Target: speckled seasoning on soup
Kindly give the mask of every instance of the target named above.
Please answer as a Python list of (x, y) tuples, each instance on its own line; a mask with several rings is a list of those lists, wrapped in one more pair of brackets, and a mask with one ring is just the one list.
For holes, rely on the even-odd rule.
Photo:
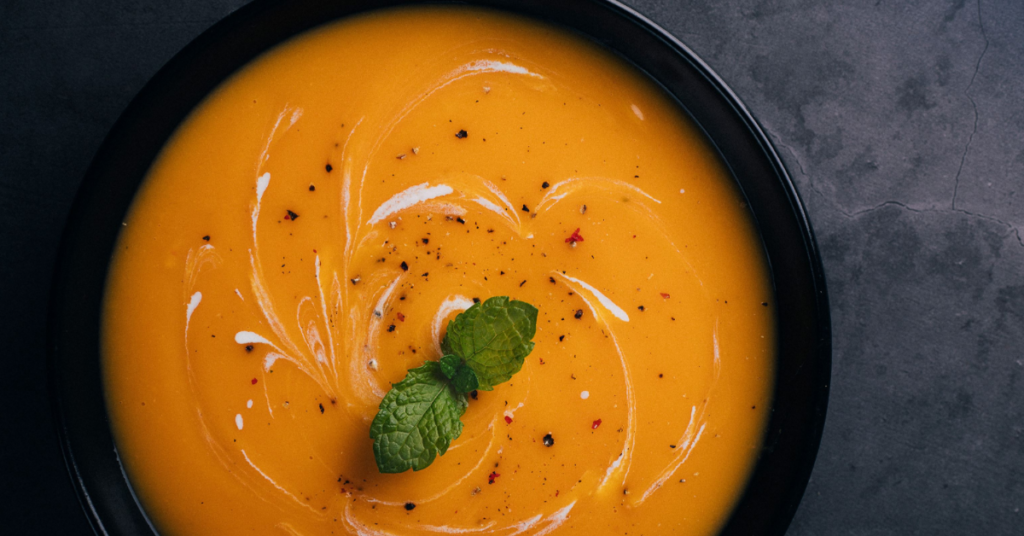
[[(659, 88), (613, 55), (563, 30), (487, 11), (433, 8), (382, 12), (325, 26), (274, 49), (238, 72), (196, 109), (161, 153), (125, 221), (106, 294), (103, 341), (106, 387), (121, 459), (147, 513), (162, 533), (180, 535), (713, 534), (728, 517), (754, 465), (768, 411), (774, 356), (771, 286), (758, 238), (740, 194), (701, 134)], [(437, 358), (446, 322), (477, 300), (503, 294), (538, 307), (536, 347), (513, 379), (471, 401), (461, 436), (428, 469), (381, 475), (374, 461), (368, 429), (384, 394), (412, 368)]]

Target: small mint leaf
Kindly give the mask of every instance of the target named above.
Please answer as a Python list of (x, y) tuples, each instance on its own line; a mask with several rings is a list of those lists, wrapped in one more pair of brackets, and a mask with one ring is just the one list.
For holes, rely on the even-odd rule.
[(448, 354), (441, 358), (439, 362), (442, 372), (449, 380), (455, 376), (456, 370), (461, 363), (462, 360), (457, 356), (452, 354)]
[(411, 369), (403, 380), (395, 384), (381, 402), (379, 410), (370, 427), (370, 437), (374, 440), (373, 451), (380, 473), (399, 473), (411, 469), (418, 471), (430, 465), (437, 455), (444, 455), (452, 441), (460, 436), (463, 426), (460, 419), (468, 404), (465, 394), (455, 392), (441, 371), (441, 364), (428, 360), (420, 368)]
[(530, 304), (520, 301), (512, 301), (506, 296), (498, 296), (474, 305), (459, 315), (449, 323), (442, 347), (446, 354), (454, 354), (462, 358), (468, 367), (476, 373), (480, 390), (493, 390), (493, 386), (504, 382), (521, 369), (525, 358), (532, 350), (534, 345), (531, 341), (536, 331), (537, 309)]
[(457, 368), (452, 379), (452, 386), (458, 393), (468, 393), (479, 388), (479, 383), (477, 375), (470, 367), (465, 364), (460, 364)]

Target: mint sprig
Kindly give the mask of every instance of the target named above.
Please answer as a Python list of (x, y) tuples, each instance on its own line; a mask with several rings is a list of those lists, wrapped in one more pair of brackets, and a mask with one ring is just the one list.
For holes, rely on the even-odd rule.
[(494, 386), (506, 381), (521, 369), (525, 358), (534, 349), (532, 339), (536, 331), (537, 309), (530, 304), (501, 296), (473, 305), (450, 322), (442, 346), (444, 354), (438, 362), (428, 361), (418, 368), (410, 369), (403, 380), (393, 385), (382, 401), (370, 428), (374, 454), (379, 470), (383, 473), (399, 473), (411, 469), (418, 471), (430, 465), (437, 456), (445, 453), (453, 440), (461, 435), (463, 425), (460, 419), (468, 405), (467, 393), (476, 390), (492, 390)]

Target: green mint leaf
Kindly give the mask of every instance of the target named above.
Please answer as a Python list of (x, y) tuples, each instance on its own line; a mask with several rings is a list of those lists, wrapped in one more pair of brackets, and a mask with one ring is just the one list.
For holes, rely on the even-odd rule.
[(474, 305), (459, 315), (449, 323), (442, 347), (445, 354), (454, 354), (462, 358), (477, 376), (479, 390), (493, 390), (494, 386), (509, 380), (522, 366), (525, 358), (532, 350), (535, 344), (531, 341), (536, 331), (537, 309), (528, 303), (510, 300), (507, 296), (498, 296)]
[(465, 394), (456, 392), (445, 377), (438, 362), (428, 361), (418, 368), (411, 369), (403, 380), (394, 385), (381, 402), (379, 410), (370, 427), (370, 437), (374, 440), (373, 451), (379, 470), (383, 473), (399, 473), (411, 469), (419, 471), (430, 465), (437, 455), (444, 455), (452, 441), (460, 436), (463, 426), (460, 418), (469, 403)]
[(459, 365), (461, 364), (462, 360), (458, 356), (451, 354), (443, 356), (439, 361), (442, 373), (449, 379), (453, 378)]
[(494, 386), (504, 382), (521, 369), (525, 358), (534, 349), (532, 339), (536, 332), (537, 308), (524, 302), (512, 301), (507, 297), (493, 297), (466, 310), (450, 322), (442, 346), (444, 354), (438, 362), (428, 361), (418, 368), (410, 369), (404, 379), (393, 386), (380, 403), (379, 410), (369, 428), (378, 469), (383, 473), (399, 473), (411, 469), (418, 471), (430, 465), (436, 457), (445, 453), (453, 440), (461, 435), (463, 425), (460, 419), (468, 405), (466, 394), (477, 389), (492, 390)]
[(468, 393), (479, 388), (479, 381), (475, 371), (465, 364), (460, 363), (455, 372), (452, 378), (452, 386), (458, 393)]

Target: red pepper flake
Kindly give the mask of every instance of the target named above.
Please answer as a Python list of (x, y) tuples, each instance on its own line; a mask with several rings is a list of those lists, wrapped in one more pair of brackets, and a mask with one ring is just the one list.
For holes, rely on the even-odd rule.
[(660, 294), (663, 299), (668, 299), (670, 298), (670, 294), (669, 293), (661, 292)]
[(404, 322), (406, 317), (405, 316), (403, 313), (399, 312), (396, 314), (396, 318), (400, 321)]
[(493, 472), (489, 475), (488, 480), (488, 484), (493, 484), (496, 478), (500, 477), (501, 475), (495, 472)]
[(581, 242), (585, 240), (580, 234), (580, 228), (577, 228), (571, 235), (571, 236), (564, 240), (567, 243), (574, 244), (577, 242)]
[(512, 417), (506, 415), (505, 417), (504, 415), (504, 419), (506, 423), (507, 424), (511, 424), (513, 421)]
[(286, 214), (284, 218), (284, 219), (289, 220), (296, 220), (299, 216), (298, 214), (290, 210), (286, 210)]
[(542, 359), (544, 358), (539, 358), (539, 363), (540, 365), (544, 365), (545, 363), (546, 362)]
[(253, 378), (251, 381), (251, 384), (254, 385), (258, 383), (258, 379), (257, 378)]
[(592, 424), (592, 429), (596, 429), (601, 425), (602, 421), (601, 419), (596, 419), (598, 420), (594, 420)]
[(560, 492), (559, 490), (556, 490), (555, 497), (558, 497)]

